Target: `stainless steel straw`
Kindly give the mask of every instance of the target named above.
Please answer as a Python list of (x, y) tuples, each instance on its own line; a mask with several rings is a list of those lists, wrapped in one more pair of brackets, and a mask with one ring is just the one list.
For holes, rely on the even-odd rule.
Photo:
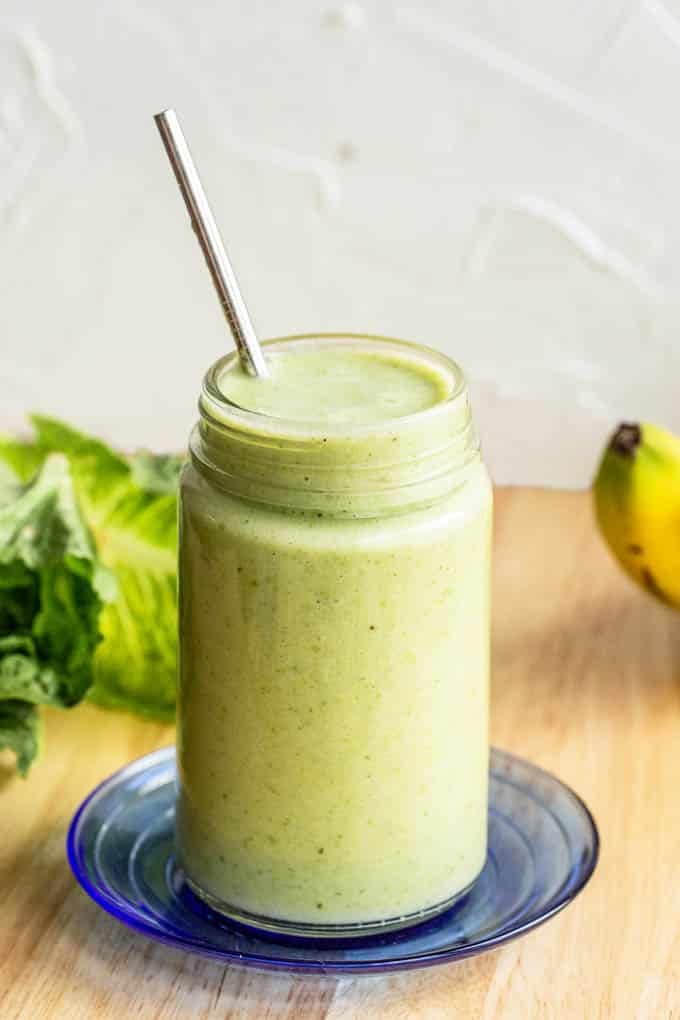
[(187, 208), (193, 229), (201, 246), (223, 310), (244, 366), (251, 374), (261, 377), (268, 376), (267, 365), (213, 215), (184, 135), (174, 110), (168, 109), (156, 114), (154, 118)]

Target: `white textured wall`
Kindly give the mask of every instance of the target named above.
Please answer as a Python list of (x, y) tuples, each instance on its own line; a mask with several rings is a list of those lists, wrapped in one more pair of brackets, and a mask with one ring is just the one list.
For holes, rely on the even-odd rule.
[(436, 0), (326, 4), (307, 0), (224, 0), (210, 3), (181, 0), (4, 0), (0, 10), (1, 428), (18, 427), (29, 408), (59, 414), (127, 446), (179, 447), (188, 432), (202, 371), (227, 343), (222, 321), (150, 117), (171, 104), (181, 114), (261, 335), (340, 328), (373, 331), (429, 342), (458, 358), (470, 377), (488, 458), (497, 480), (573, 484), (586, 483), (604, 436), (619, 417), (649, 417), (680, 429), (680, 0)]

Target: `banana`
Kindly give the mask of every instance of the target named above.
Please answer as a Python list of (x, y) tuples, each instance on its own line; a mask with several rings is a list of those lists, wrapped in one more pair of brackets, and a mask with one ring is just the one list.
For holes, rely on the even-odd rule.
[(658, 426), (647, 423), (634, 424), (622, 423), (613, 434), (603, 454), (593, 485), (593, 495), (598, 525), (614, 556), (628, 574), (650, 593), (670, 605), (680, 609), (680, 437)]

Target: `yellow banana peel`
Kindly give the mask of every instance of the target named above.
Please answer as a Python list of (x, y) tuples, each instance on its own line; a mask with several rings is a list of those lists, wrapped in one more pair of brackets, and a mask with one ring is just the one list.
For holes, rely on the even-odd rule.
[(603, 454), (593, 485), (593, 495), (598, 525), (614, 556), (629, 575), (650, 593), (672, 606), (680, 608), (680, 438), (667, 430), (649, 423), (622, 423), (613, 434)]

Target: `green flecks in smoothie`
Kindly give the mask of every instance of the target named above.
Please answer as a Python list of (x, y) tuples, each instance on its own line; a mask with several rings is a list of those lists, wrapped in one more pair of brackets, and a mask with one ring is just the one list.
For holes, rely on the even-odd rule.
[[(487, 811), (486, 703), (488, 628), (489, 489), (482, 471), (440, 506), (402, 515), (381, 514), (356, 520), (338, 516), (338, 504), (312, 504), (301, 514), (279, 511), (264, 498), (246, 501), (210, 486), (191, 468), (182, 503), (182, 662), (180, 759), (183, 779), (178, 817), (178, 841), (187, 870), (200, 886), (222, 902), (274, 918), (329, 923), (386, 918), (441, 901), (474, 878), (484, 860)], [(391, 419), (437, 402), (448, 392), (449, 380), (408, 358), (378, 358), (352, 350), (358, 382), (346, 421), (376, 423), (369, 437), (351, 445), (343, 429), (311, 428), (312, 456), (295, 478), (306, 494), (324, 489), (316, 459), (331, 467), (349, 451), (360, 466), (368, 462), (369, 444), (380, 444), (373, 456), (400, 463), (412, 450)], [(297, 353), (306, 384), (297, 391), (309, 421), (337, 401), (345, 411), (344, 380), (319, 378)], [(281, 417), (295, 412), (292, 393), (270, 401), (269, 411)], [(256, 386), (266, 403), (267, 380), (244, 380), (243, 402)], [(380, 484), (395, 482), (391, 462), (384, 469)], [(398, 394), (396, 402), (382, 403), (382, 393)]]
[[(218, 387), (226, 397), (240, 407), (274, 417), (300, 421), (322, 420), (332, 423), (372, 424), (399, 418), (425, 410), (445, 400), (452, 388), (449, 380), (421, 361), (382, 352), (360, 352), (340, 347), (336, 349), (268, 352), (267, 358), (270, 374), (266, 379), (253, 378), (237, 363), (221, 375)], [(327, 437), (321, 437), (321, 443), (327, 442)]]

